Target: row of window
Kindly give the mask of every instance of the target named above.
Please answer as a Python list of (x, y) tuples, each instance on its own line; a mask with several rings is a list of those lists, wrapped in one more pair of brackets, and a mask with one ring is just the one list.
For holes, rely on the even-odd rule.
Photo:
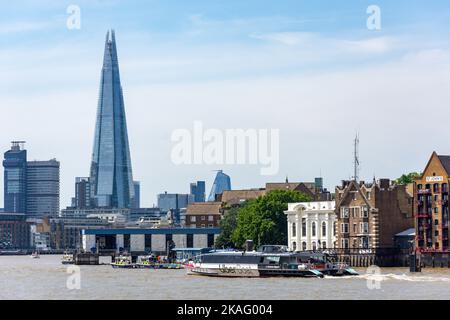
[(443, 191), (441, 192), (448, 192), (448, 184), (446, 183), (441, 184), (437, 183), (436, 183), (432, 185), (430, 184), (425, 184), (425, 189), (423, 184), (418, 184), (417, 187), (418, 190), (423, 190), (423, 189), (427, 190), (431, 190), (431, 185), (433, 189), (433, 192), (437, 193), (438, 192), (441, 190)]
[[(367, 222), (360, 222), (359, 226), (360, 233), (368, 233), (369, 231), (369, 223)], [(349, 223), (341, 223), (341, 233), (345, 234), (349, 233)], [(358, 232), (356, 223), (354, 223), (353, 226), (353, 233), (357, 233)]]
[(341, 207), (341, 218), (347, 218), (351, 217), (356, 218), (358, 217), (363, 218), (368, 218), (369, 212), (369, 211), (367, 206), (364, 206), (360, 207)]
[[(368, 237), (364, 237), (357, 239), (353, 239), (353, 248), (361, 248), (365, 249), (369, 248), (369, 241)], [(342, 239), (341, 240), (341, 248), (345, 249), (349, 249), (350, 241), (348, 238), (344, 238)]]
[[(306, 218), (302, 218), (302, 227), (301, 236), (306, 237), (307, 235), (307, 227)], [(316, 222), (312, 222), (311, 225), (311, 236), (313, 237), (317, 236), (317, 229)], [(322, 237), (326, 237), (327, 235), (327, 223), (324, 221), (321, 226), (321, 231)], [(295, 222), (292, 225), (292, 237), (296, 237), (297, 235), (297, 226)], [(335, 230), (336, 222), (333, 229)], [(334, 235), (336, 235), (335, 233), (334, 231)]]
[[(318, 246), (314, 240), (312, 243), (312, 250), (315, 251), (320, 247), (323, 249), (327, 249), (327, 243), (324, 241), (320, 242), (319, 240), (319, 244)], [(306, 242), (302, 242), (302, 246), (301, 250), (304, 251), (308, 250), (307, 249), (307, 244)], [(293, 241), (292, 246), (293, 251), (297, 251), (297, 243)]]
[[(213, 215), (210, 215), (206, 216), (200, 216), (199, 221), (214, 221), (214, 217)], [(197, 222), (197, 216), (191, 216), (190, 219), (191, 222)]]

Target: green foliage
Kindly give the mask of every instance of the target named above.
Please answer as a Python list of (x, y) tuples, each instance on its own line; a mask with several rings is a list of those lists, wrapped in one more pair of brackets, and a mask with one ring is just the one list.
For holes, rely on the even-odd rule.
[(420, 177), (421, 174), (416, 172), (410, 172), (412, 173), (404, 174), (394, 182), (398, 185), (405, 185), (411, 183), (413, 183), (416, 178)]
[(238, 208), (231, 208), (226, 212), (224, 216), (220, 222), (221, 233), (218, 237), (215, 242), (215, 248), (231, 248), (235, 247), (233, 241), (232, 243), (231, 237), (232, 233), (236, 227), (237, 223), (237, 218)]
[(288, 208), (287, 204), (295, 202), (306, 202), (311, 201), (310, 197), (296, 191), (286, 190), (276, 190), (256, 199), (247, 201), (237, 212), (236, 226), (231, 235), (231, 242), (237, 247), (242, 247), (246, 240), (253, 240), (256, 247), (265, 244), (277, 244), (286, 245), (287, 241), (287, 218), (284, 212)]

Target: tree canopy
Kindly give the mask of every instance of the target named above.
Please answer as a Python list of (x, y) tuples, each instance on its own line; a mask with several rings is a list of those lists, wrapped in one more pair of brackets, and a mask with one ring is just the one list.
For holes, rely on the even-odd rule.
[(241, 208), (231, 210), (225, 216), (221, 223), (222, 232), (216, 244), (217, 247), (225, 246), (230, 247), (242, 247), (246, 240), (253, 240), (256, 247), (264, 244), (283, 245), (287, 245), (287, 218), (284, 212), (288, 207), (288, 203), (301, 202), (308, 202), (312, 200), (309, 196), (297, 191), (287, 190), (277, 190), (269, 192), (265, 195), (258, 198), (247, 201)]
[(419, 177), (422, 174), (415, 172), (410, 172), (412, 173), (404, 174), (399, 178), (395, 180), (395, 183), (398, 185), (405, 185), (411, 183), (413, 183), (415, 179)]

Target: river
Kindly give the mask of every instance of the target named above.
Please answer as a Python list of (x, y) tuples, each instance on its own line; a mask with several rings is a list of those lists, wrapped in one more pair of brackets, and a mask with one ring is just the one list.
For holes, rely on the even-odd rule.
[(229, 299), (233, 300), (256, 299), (285, 299), (289, 300), (306, 299), (351, 299), (450, 299), (450, 269), (429, 269), (417, 274), (411, 274), (406, 268), (385, 268), (380, 270), (380, 274), (366, 273), (367, 269), (357, 269), (361, 276), (340, 278), (326, 277), (322, 279), (288, 278), (213, 278), (187, 275), (185, 270), (118, 269), (113, 269), (110, 265), (90, 266), (80, 266), (80, 275), (67, 273), (73, 266), (61, 265), (61, 256), (51, 255), (41, 255), (41, 259), (32, 259), (28, 256), (0, 256), (0, 300), (9, 299), (168, 299)]

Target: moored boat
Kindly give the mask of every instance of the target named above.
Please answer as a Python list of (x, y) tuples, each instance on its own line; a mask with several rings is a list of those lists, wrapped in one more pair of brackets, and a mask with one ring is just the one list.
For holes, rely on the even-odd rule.
[(194, 261), (194, 266), (188, 270), (188, 274), (195, 275), (222, 277), (317, 277), (321, 278), (327, 275), (333, 276), (348, 275), (357, 275), (357, 272), (347, 266), (334, 264), (328, 261), (326, 255), (321, 253), (301, 252), (288, 252), (286, 247), (281, 246), (262, 246), (259, 251), (222, 251), (214, 252), (197, 256)]
[(75, 262), (73, 254), (69, 254), (68, 252), (65, 252), (61, 260), (61, 263), (64, 264), (74, 264)]
[(111, 263), (111, 266), (114, 268), (127, 268), (125, 269), (132, 268), (136, 268), (136, 264), (133, 264), (132, 261), (132, 257), (130, 256), (122, 255), (117, 257), (113, 260), (115, 261)]

